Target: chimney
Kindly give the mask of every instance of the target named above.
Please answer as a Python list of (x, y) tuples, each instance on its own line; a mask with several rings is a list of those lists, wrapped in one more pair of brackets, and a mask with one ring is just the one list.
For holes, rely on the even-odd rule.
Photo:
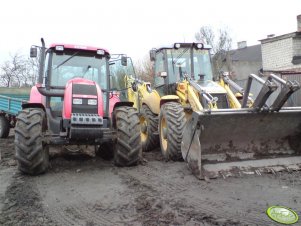
[(242, 41), (237, 43), (238, 49), (246, 48), (247, 46), (247, 42), (246, 41)]
[(301, 15), (298, 15), (297, 18), (297, 31), (300, 32), (301, 32)]

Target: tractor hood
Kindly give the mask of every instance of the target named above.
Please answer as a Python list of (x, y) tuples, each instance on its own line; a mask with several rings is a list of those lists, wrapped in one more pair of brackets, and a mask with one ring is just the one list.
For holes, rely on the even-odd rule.
[(197, 83), (201, 88), (203, 90), (207, 93), (218, 93), (222, 94), (223, 93), (227, 93), (225, 89), (217, 83), (212, 81), (201, 81), (203, 82), (198, 81)]

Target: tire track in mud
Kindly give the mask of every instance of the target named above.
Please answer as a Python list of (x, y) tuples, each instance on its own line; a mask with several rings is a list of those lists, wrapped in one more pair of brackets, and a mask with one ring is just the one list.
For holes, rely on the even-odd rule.
[[(203, 215), (206, 217), (210, 218), (210, 223), (218, 222), (222, 225), (273, 225), (270, 219), (261, 218), (266, 216), (250, 212), (243, 214), (236, 214), (230, 211), (233, 204), (230, 200), (219, 199), (215, 201), (204, 199), (201, 194), (202, 191), (209, 191), (205, 181), (200, 181), (193, 177), (187, 178), (184, 171), (181, 176), (181, 167), (175, 167), (177, 172), (173, 171), (174, 165), (180, 163), (160, 163), (152, 162), (138, 169), (140, 171), (126, 170), (126, 169), (122, 171), (124, 180), (128, 177), (138, 181), (137, 184), (141, 183), (146, 189), (150, 187), (155, 191), (156, 195), (152, 195), (162, 198), (163, 197), (167, 200), (176, 200), (180, 203), (184, 203), (183, 208), (186, 215), (188, 211), (194, 215)], [(200, 196), (190, 195), (188, 191), (192, 189), (199, 190)], [(181, 181), (174, 181), (173, 179), (176, 173), (178, 177), (186, 177)], [(157, 167), (153, 164), (164, 164), (168, 170), (162, 170), (162, 166)], [(176, 204), (174, 205), (179, 209), (182, 209)], [(150, 190), (149, 189), (148, 193), (155, 193)], [(229, 209), (224, 207), (229, 206)], [(230, 219), (231, 223), (228, 222)]]
[(65, 206), (61, 206), (54, 208), (44, 208), (48, 211), (47, 212), (51, 217), (58, 225), (116, 225), (116, 224), (108, 220), (104, 217), (94, 212), (89, 208), (89, 204), (80, 204), (82, 205)]
[[(120, 191), (110, 184), (111, 180), (115, 183), (115, 179), (117, 178), (117, 186), (120, 180), (119, 176), (113, 172), (114, 168), (111, 164), (102, 166), (98, 172), (96, 165), (97, 161), (92, 164), (86, 163), (82, 164), (81, 167), (65, 166), (57, 168), (53, 168), (60, 173), (50, 172), (47, 174), (47, 178), (37, 178), (36, 181), (44, 199), (43, 203), (44, 207), (51, 219), (59, 225), (124, 225), (124, 221), (131, 220), (132, 213), (131, 209), (135, 209), (133, 204), (132, 206), (130, 202), (116, 201), (113, 197), (124, 191)], [(94, 177), (101, 177), (99, 181), (92, 178)], [(96, 197), (90, 197), (89, 192), (94, 194)], [(58, 200), (52, 197), (55, 193), (57, 196)], [(114, 189), (110, 192), (110, 186)], [(101, 200), (105, 196), (105, 201)], [(77, 172), (79, 167), (81, 170)], [(62, 184), (58, 183), (59, 180)]]
[(41, 198), (35, 184), (30, 177), (17, 173), (13, 177), (13, 181), (8, 187), (5, 193), (5, 199), (4, 205), (0, 214), (0, 225), (47, 225), (52, 226), (56, 225), (46, 214), (41, 203)]
[[(196, 206), (186, 204), (187, 200), (184, 198), (175, 197), (173, 193), (163, 192), (146, 179), (150, 179), (149, 174), (143, 179), (143, 174), (138, 175), (133, 171), (123, 170), (119, 174), (127, 185), (134, 191), (132, 195), (136, 196), (136, 208), (139, 215), (137, 219), (142, 222), (143, 225), (183, 225), (189, 223), (207, 225), (247, 225), (237, 220), (227, 219), (227, 215), (223, 216), (226, 218), (219, 218), (214, 214), (215, 212), (208, 213), (199, 208), (195, 208)], [(159, 175), (155, 174), (157, 178), (161, 179)], [(174, 192), (177, 188), (169, 190)], [(183, 188), (183, 185), (178, 186)]]
[(109, 220), (105, 217), (105, 214), (101, 214), (100, 212), (96, 212), (92, 210), (89, 207), (89, 205), (93, 205), (93, 203), (85, 203), (84, 200), (80, 199), (80, 197), (77, 197), (77, 202), (81, 204), (63, 205), (58, 204), (55, 206), (51, 206), (45, 207), (45, 209), (51, 218), (59, 225), (88, 225), (86, 224), (93, 225), (115, 225), (114, 223)]

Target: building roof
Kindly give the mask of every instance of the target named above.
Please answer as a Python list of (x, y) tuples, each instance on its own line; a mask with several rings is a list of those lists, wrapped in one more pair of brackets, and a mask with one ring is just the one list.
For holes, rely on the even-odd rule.
[(301, 38), (301, 32), (294, 32), (290, 33), (282, 35), (276, 36), (269, 38), (267, 38), (259, 40), (262, 44), (263, 44), (276, 41), (283, 39), (292, 38)]
[(257, 62), (261, 62), (262, 60), (261, 47), (260, 43), (259, 45), (250, 46), (243, 48), (238, 49), (229, 51), (232, 61), (242, 61)]

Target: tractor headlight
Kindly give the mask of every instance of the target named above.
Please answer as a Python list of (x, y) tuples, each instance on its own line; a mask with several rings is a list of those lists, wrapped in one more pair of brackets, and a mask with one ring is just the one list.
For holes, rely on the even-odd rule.
[(88, 105), (97, 105), (97, 99), (88, 99)]
[(58, 51), (64, 51), (64, 46), (60, 45), (56, 46), (55, 45), (55, 50)]
[(78, 105), (82, 104), (82, 99), (73, 99), (73, 104)]
[(98, 55), (105, 55), (105, 51), (101, 49), (98, 49), (97, 52)]

